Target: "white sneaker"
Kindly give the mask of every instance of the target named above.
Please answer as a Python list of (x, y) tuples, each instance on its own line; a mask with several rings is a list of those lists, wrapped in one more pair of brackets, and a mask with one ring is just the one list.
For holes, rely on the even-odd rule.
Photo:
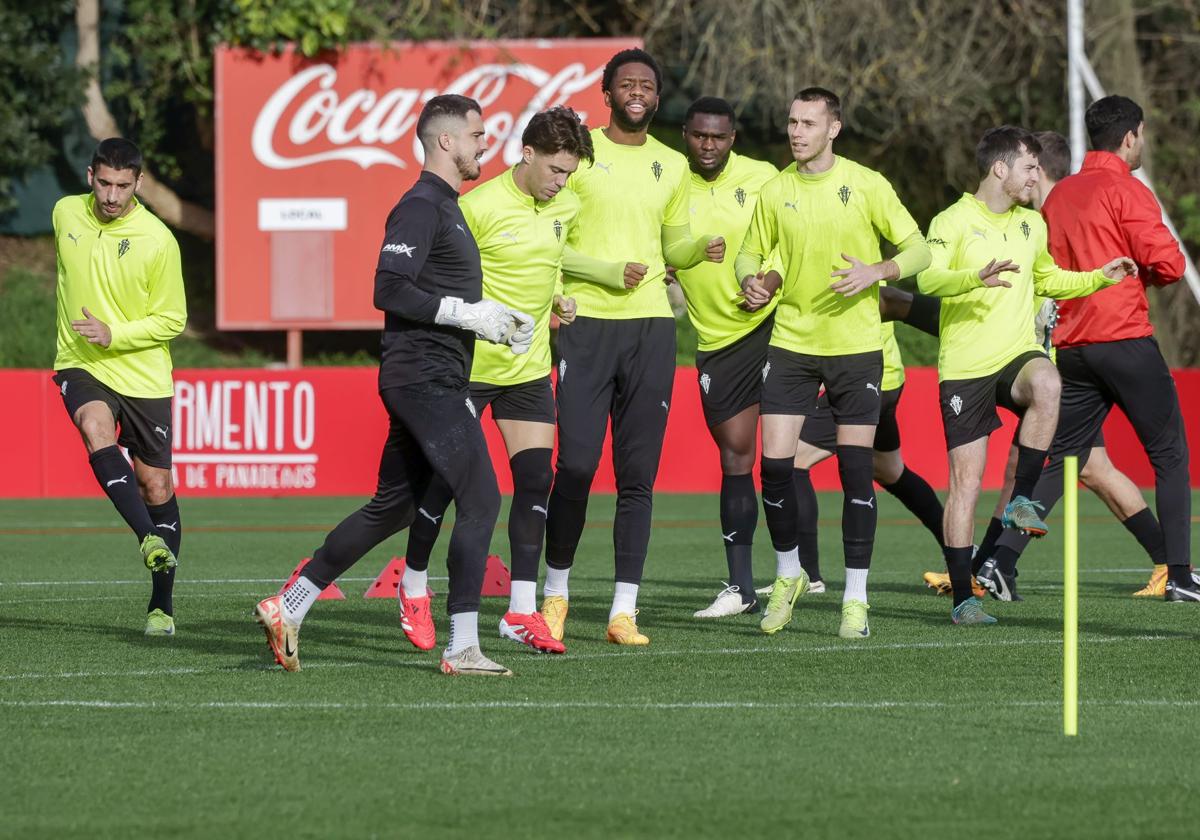
[(449, 656), (443, 655), (440, 664), (441, 671), (446, 674), (458, 675), (512, 676), (512, 672), (505, 667), (494, 662), (483, 655), (478, 646), (470, 646), (455, 654)]
[[(810, 581), (806, 594), (822, 594), (826, 592), (826, 584), (822, 579), (815, 581)], [(755, 590), (757, 595), (769, 597), (773, 588), (773, 584)]]
[(743, 603), (738, 585), (726, 585), (725, 589), (721, 591), (711, 605), (704, 609), (694, 612), (694, 618), (718, 618), (741, 614), (750, 609), (756, 602)]

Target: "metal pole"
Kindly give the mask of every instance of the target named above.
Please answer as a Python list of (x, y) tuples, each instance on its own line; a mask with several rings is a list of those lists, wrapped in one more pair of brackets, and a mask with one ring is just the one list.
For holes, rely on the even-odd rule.
[(1086, 149), (1086, 132), (1084, 120), (1085, 104), (1081, 60), (1085, 57), (1084, 32), (1084, 7), (1083, 0), (1067, 0), (1068, 87), (1070, 126), (1070, 142), (1073, 171), (1078, 171), (1082, 164)]

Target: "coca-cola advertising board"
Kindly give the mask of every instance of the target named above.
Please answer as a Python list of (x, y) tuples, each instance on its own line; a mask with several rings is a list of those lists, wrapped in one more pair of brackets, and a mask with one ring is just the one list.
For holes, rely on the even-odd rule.
[(533, 114), (558, 104), (570, 105), (593, 126), (608, 119), (599, 85), (604, 65), (616, 51), (641, 44), (637, 39), (552, 40), (445, 43), (437, 42), (358, 45), (310, 60), (289, 49), (277, 54), (222, 47), (216, 52), (217, 186), (217, 322), (220, 329), (367, 329), (380, 327), (383, 316), (372, 306), (373, 274), (387, 214), (420, 173), (423, 159), (414, 128), (423, 103), (440, 93), (459, 93), (476, 99), (482, 106), (490, 146), (482, 159), (483, 179), (493, 177), (520, 160), (520, 135)]

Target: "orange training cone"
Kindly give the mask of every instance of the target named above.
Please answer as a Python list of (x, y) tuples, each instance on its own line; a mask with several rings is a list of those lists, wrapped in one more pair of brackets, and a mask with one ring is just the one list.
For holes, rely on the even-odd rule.
[(509, 570), (498, 555), (488, 555), (486, 565), (482, 592), (482, 596), (509, 596), (511, 592), (511, 575)]
[[(364, 593), (364, 598), (396, 598), (399, 586), (406, 566), (405, 559), (393, 557), (384, 568)], [(431, 597), (435, 596), (433, 590), (427, 586), (427, 594)]]

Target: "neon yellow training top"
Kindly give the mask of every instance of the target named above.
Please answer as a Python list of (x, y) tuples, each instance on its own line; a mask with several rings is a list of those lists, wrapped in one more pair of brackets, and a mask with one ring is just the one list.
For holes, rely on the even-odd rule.
[(848, 355), (882, 349), (883, 335), (878, 308), (879, 291), (877, 285), (848, 298), (829, 289), (836, 279), (831, 272), (849, 266), (842, 253), (871, 264), (881, 261), (880, 236), (897, 245), (920, 231), (918, 226), (898, 198), (890, 183), (880, 173), (839, 156), (828, 171), (813, 175), (798, 172), (794, 163), (762, 188), (750, 228), (742, 245), (739, 263), (760, 264), (777, 247), (785, 271), (770, 344), (795, 352), (821, 356)]
[[(934, 258), (929, 268), (917, 276), (920, 292), (943, 297), (940, 316), (939, 380), (975, 379), (993, 374), (1024, 352), (1045, 350), (1035, 337), (1035, 295), (1057, 299), (1082, 297), (1114, 283), (1099, 271), (1071, 272), (1057, 266), (1047, 249), (1047, 228), (1039, 212), (1017, 205), (1002, 213), (994, 213), (972, 195), (966, 194), (932, 220), (927, 238)], [(1011, 260), (1021, 270), (1000, 275), (1011, 287), (985, 287), (977, 273), (992, 260)]]
[[(95, 197), (90, 193), (61, 198), (54, 207), (52, 217), (57, 257), (57, 351), (54, 369), (82, 368), (118, 394), (138, 398), (173, 397), (172, 365), (167, 343), (183, 331), (186, 321), (186, 305), (178, 244), (168, 228), (136, 199), (128, 214), (103, 224), (93, 212)], [(83, 319), (83, 306), (111, 329), (112, 341), (108, 348), (93, 344), (72, 329), (71, 321)]]
[(511, 385), (532, 381), (548, 375), (551, 368), (550, 335), (550, 312), (559, 281), (563, 249), (580, 210), (579, 198), (567, 187), (548, 202), (538, 202), (518, 188), (514, 180), (515, 166), (472, 190), (459, 201), (460, 207), (480, 250), (483, 274), (483, 297), (497, 301), (533, 316), (536, 322), (532, 347), (523, 355), (514, 355), (508, 346), (476, 340), (470, 381), (499, 385)]

